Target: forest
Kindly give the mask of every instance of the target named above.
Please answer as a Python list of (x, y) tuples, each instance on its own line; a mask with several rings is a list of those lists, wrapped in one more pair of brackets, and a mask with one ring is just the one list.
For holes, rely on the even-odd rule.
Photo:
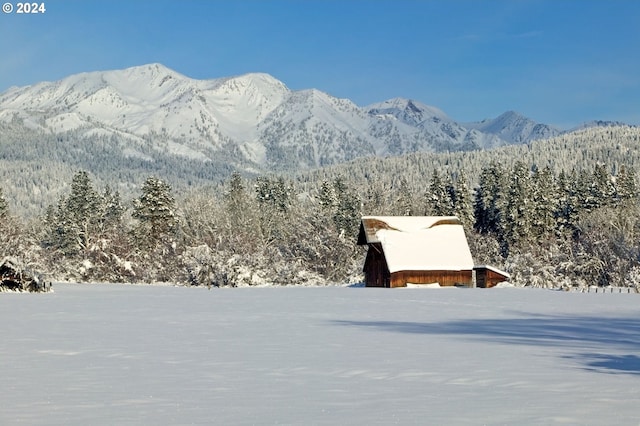
[(592, 285), (637, 287), (640, 283), (639, 208), (636, 170), (640, 157), (640, 130), (625, 126), (589, 129), (532, 144), (461, 153), (411, 154), (399, 157), (359, 159), (346, 164), (302, 173), (233, 173), (224, 180), (190, 187), (175, 185), (159, 173), (148, 176), (132, 195), (118, 192), (124, 182), (104, 183), (104, 179), (84, 169), (75, 170), (55, 201), (38, 214), (19, 214), (0, 187), (0, 259), (9, 255), (28, 269), (37, 270), (53, 281), (149, 283), (165, 282), (212, 287), (259, 285), (322, 285), (360, 282), (365, 250), (355, 244), (361, 215), (457, 215), (463, 222), (476, 264), (491, 264), (509, 272), (515, 285), (558, 288), (584, 287)]

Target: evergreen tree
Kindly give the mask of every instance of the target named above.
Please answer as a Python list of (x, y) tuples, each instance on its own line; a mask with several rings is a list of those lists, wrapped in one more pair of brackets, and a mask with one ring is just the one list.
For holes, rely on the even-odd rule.
[(576, 206), (579, 213), (583, 211), (588, 213), (598, 207), (599, 200), (594, 197), (593, 184), (593, 175), (588, 172), (584, 169), (577, 172), (573, 169), (571, 179), (574, 183), (574, 189), (576, 200)]
[(559, 234), (571, 233), (575, 232), (579, 209), (578, 204), (578, 197), (576, 189), (577, 185), (575, 173), (568, 175), (563, 171), (559, 175), (557, 181), (557, 185), (558, 201), (554, 215), (556, 222), (556, 229)]
[(504, 170), (498, 163), (493, 162), (482, 169), (479, 178), (479, 183), (474, 196), (474, 219), (475, 217), (474, 229), (481, 234), (492, 234), (497, 238), (501, 238), (503, 231), (503, 193), (505, 185), (504, 182)]
[(89, 248), (90, 242), (99, 234), (99, 224), (101, 216), (99, 207), (101, 202), (99, 194), (94, 189), (87, 172), (81, 171), (72, 176), (71, 193), (66, 197), (61, 197), (56, 207), (50, 206), (47, 211), (44, 222), (46, 229), (43, 245), (58, 250), (65, 256), (72, 256), (79, 255)]
[(604, 164), (596, 164), (594, 168), (590, 189), (590, 194), (592, 198), (591, 210), (603, 206), (609, 205), (613, 203), (615, 196), (615, 189), (612, 178)]
[(242, 177), (238, 172), (234, 172), (230, 177), (228, 190), (225, 192), (224, 199), (225, 203), (224, 206), (227, 213), (227, 219), (232, 229), (237, 229), (247, 226), (249, 221), (249, 198)]
[(631, 200), (636, 200), (638, 193), (636, 183), (636, 178), (634, 170), (632, 168), (628, 168), (624, 165), (622, 165), (617, 174), (615, 182), (615, 197), (616, 205)]
[(0, 188), (0, 220), (6, 218), (8, 215), (8, 205), (4, 196), (2, 188)]
[(400, 181), (399, 191), (398, 189), (399, 194), (398, 198), (395, 204), (398, 210), (398, 214), (404, 216), (409, 216), (413, 215), (413, 209), (414, 211), (413, 202), (413, 198), (406, 178), (402, 177)]
[(139, 221), (135, 233), (143, 245), (154, 247), (159, 243), (175, 234), (178, 226), (178, 221), (175, 206), (175, 200), (172, 194), (170, 185), (159, 179), (152, 176), (147, 179), (142, 187), (142, 194), (139, 198), (134, 200), (132, 217)]
[(94, 188), (86, 171), (80, 171), (73, 177), (71, 185), (71, 193), (66, 200), (64, 214), (69, 220), (68, 224), (72, 227), (71, 232), (75, 234), (80, 249), (86, 249), (92, 234), (96, 232), (100, 216), (99, 206), (100, 206), (100, 197)]
[(107, 230), (121, 227), (124, 213), (126, 209), (122, 204), (120, 195), (118, 191), (113, 192), (109, 186), (107, 186), (104, 191), (102, 197), (102, 220), (103, 228)]
[(329, 181), (323, 179), (318, 195), (318, 200), (319, 204), (323, 209), (327, 210), (331, 210), (335, 207), (337, 203), (337, 199), (334, 187)]
[(465, 228), (471, 228), (473, 225), (473, 209), (471, 193), (467, 184), (467, 179), (463, 170), (461, 169), (458, 174), (454, 184), (452, 187), (452, 192), (456, 195), (451, 197), (453, 201), (453, 212), (460, 220)]
[(385, 207), (387, 207), (385, 200), (384, 194), (384, 190), (382, 186), (379, 182), (375, 181), (368, 185), (367, 186), (365, 191), (366, 195), (365, 199), (363, 202), (363, 211), (365, 215), (382, 215), (387, 211)]
[(559, 198), (553, 174), (548, 166), (540, 170), (535, 168), (532, 178), (532, 207), (531, 211), (532, 215), (532, 229), (533, 237), (538, 239), (546, 237), (552, 234), (556, 226), (556, 219), (555, 215), (558, 209), (559, 203)]
[(425, 214), (436, 216), (444, 216), (452, 214), (452, 204), (450, 196), (440, 175), (437, 169), (433, 169), (432, 175), (426, 197), (426, 203)]
[(340, 235), (345, 235), (351, 237), (356, 237), (361, 216), (360, 207), (361, 202), (359, 196), (353, 190), (348, 187), (342, 178), (338, 177), (333, 181), (333, 190), (336, 196), (336, 203), (333, 218), (334, 223)]
[(260, 205), (274, 210), (282, 214), (286, 214), (291, 208), (293, 200), (293, 189), (292, 185), (285, 182), (284, 178), (280, 177), (276, 179), (272, 179), (265, 177), (257, 177), (255, 187), (256, 199)]
[(510, 184), (507, 195), (504, 217), (504, 247), (525, 242), (530, 240), (532, 236), (533, 211), (530, 196), (531, 192), (531, 185), (529, 171), (527, 167), (522, 162), (518, 161), (514, 165), (509, 177)]

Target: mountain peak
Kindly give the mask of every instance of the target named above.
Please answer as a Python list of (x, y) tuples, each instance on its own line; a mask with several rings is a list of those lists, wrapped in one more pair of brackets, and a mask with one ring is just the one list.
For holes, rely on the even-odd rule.
[(465, 124), (466, 127), (478, 130), (484, 133), (492, 134), (498, 136), (509, 143), (527, 143), (534, 140), (557, 136), (561, 131), (550, 126), (536, 122), (513, 110), (510, 110), (503, 113), (494, 119), (486, 119), (480, 122)]
[(450, 121), (450, 118), (441, 110), (435, 107), (430, 106), (414, 100), (400, 97), (395, 97), (382, 102), (370, 105), (366, 108), (371, 115), (390, 115), (410, 125), (414, 126), (418, 125), (426, 120), (435, 118), (442, 121)]

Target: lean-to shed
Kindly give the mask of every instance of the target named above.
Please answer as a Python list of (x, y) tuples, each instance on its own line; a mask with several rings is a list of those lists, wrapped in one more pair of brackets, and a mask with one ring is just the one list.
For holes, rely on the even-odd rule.
[(462, 225), (458, 218), (453, 216), (364, 216), (361, 221), (358, 244), (369, 245), (364, 267), (366, 287), (405, 287), (408, 283), (417, 284), (430, 284), (437, 283), (442, 286), (473, 286), (473, 260)]
[(486, 288), (490, 288), (495, 286), (500, 283), (510, 280), (510, 275), (506, 272), (498, 269), (491, 266), (485, 265), (476, 265), (474, 268), (475, 273), (476, 285), (477, 287)]

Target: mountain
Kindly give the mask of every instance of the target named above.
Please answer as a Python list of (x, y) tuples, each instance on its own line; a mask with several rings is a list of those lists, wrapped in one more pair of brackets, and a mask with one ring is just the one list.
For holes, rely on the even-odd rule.
[(538, 123), (513, 111), (508, 111), (494, 119), (489, 119), (478, 122), (465, 124), (467, 128), (475, 129), (485, 134), (495, 135), (509, 144), (518, 144), (527, 143), (534, 140), (545, 139), (557, 136), (562, 133), (562, 131), (547, 125)]
[(347, 99), (339, 99), (315, 89), (293, 91), (270, 75), (258, 73), (208, 80), (191, 79), (160, 64), (150, 64), (121, 70), (92, 72), (73, 75), (56, 82), (43, 82), (30, 86), (10, 89), (0, 95), (0, 121), (18, 123), (25, 128), (66, 139), (86, 141), (78, 146), (79, 150), (101, 141), (104, 150), (112, 156), (151, 162), (166, 161), (166, 156), (250, 171), (305, 169), (340, 163), (359, 157), (397, 155), (412, 152), (429, 152), (483, 149), (515, 143), (526, 143), (534, 139), (555, 135), (558, 131), (511, 112), (494, 119), (465, 125), (456, 122), (439, 109), (410, 99), (396, 98), (362, 108)]
[[(414, 139), (430, 142), (431, 146), (437, 151), (454, 151), (492, 148), (497, 146), (506, 145), (505, 141), (491, 134), (484, 134), (474, 129), (464, 127), (450, 118), (440, 109), (412, 100), (401, 98), (395, 98), (376, 104), (370, 105), (366, 108), (370, 116), (380, 119), (392, 118), (411, 127), (417, 131), (414, 135)], [(424, 149), (408, 149), (404, 152), (423, 151), (429, 151)]]

